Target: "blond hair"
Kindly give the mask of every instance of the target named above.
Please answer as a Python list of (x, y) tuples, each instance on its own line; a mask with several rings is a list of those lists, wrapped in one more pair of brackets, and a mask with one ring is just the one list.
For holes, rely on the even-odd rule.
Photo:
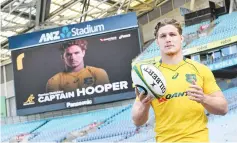
[(182, 35), (182, 30), (181, 25), (177, 20), (169, 18), (165, 18), (167, 19), (164, 19), (158, 22), (155, 28), (154, 34), (155, 38), (157, 38), (159, 29), (164, 26), (168, 25), (172, 25), (177, 28), (180, 35)]

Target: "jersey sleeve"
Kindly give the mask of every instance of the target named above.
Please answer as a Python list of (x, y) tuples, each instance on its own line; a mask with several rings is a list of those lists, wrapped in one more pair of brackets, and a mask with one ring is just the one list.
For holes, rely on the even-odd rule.
[(213, 93), (217, 91), (220, 91), (220, 89), (216, 82), (215, 78), (212, 72), (209, 68), (205, 66), (203, 69), (204, 69), (202, 73), (204, 78), (203, 87), (203, 92), (208, 95)]
[(56, 75), (49, 79), (46, 85), (46, 92), (60, 91), (58, 90), (60, 90), (59, 86), (60, 88), (60, 81), (58, 73), (57, 75)]

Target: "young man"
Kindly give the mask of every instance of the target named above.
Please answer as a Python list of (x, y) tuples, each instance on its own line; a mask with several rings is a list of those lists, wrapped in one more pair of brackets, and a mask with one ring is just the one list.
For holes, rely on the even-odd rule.
[(199, 63), (183, 57), (181, 47), (183, 39), (181, 26), (175, 19), (166, 19), (156, 24), (155, 33), (156, 41), (160, 49), (161, 58), (158, 62), (154, 60), (153, 64), (162, 72), (165, 77), (167, 85), (165, 94), (162, 98), (154, 99), (149, 95), (144, 97), (143, 93), (139, 94), (137, 88), (136, 90), (137, 98), (134, 103), (132, 110), (132, 118), (135, 125), (139, 126), (144, 124), (148, 119), (150, 105), (153, 109), (155, 114), (155, 122), (156, 142), (207, 142), (209, 141), (207, 125), (207, 118), (205, 113), (205, 109), (210, 113), (220, 115), (225, 115), (228, 109), (227, 102), (225, 99), (223, 94), (218, 86), (212, 73), (206, 66)]
[(46, 88), (46, 92), (57, 91), (72, 91), (78, 88), (85, 88), (89, 86), (103, 85), (104, 84), (109, 83), (109, 79), (107, 74), (106, 71), (100, 68), (93, 67), (84, 65), (84, 60), (85, 52), (87, 48), (87, 41), (83, 40), (74, 40), (72, 41), (66, 42), (61, 45), (62, 54), (62, 58), (65, 64), (65, 71), (63, 72), (58, 73), (48, 80)]

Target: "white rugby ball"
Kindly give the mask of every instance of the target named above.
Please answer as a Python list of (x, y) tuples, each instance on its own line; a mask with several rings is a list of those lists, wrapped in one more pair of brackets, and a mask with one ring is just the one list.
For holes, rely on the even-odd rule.
[(150, 95), (156, 98), (160, 98), (161, 97), (165, 94), (166, 90), (166, 82), (165, 78), (159, 69), (157, 68), (152, 64), (136, 64), (132, 67), (132, 71), (131, 75), (133, 83), (138, 89), (139, 91), (144, 89), (145, 95)]

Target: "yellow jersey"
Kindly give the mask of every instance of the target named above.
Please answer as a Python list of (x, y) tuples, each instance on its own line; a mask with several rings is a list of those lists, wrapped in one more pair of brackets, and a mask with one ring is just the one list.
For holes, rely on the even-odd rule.
[(154, 110), (155, 118), (155, 123), (156, 141), (159, 142), (208, 142), (209, 138), (207, 124), (207, 118), (205, 112), (205, 108), (201, 104), (191, 100), (187, 96), (186, 91), (192, 83), (192, 80), (195, 80), (197, 84), (203, 89), (204, 94), (208, 95), (215, 92), (220, 90), (210, 69), (206, 66), (195, 61), (188, 59), (184, 59), (179, 63), (175, 65), (169, 65), (161, 62), (157, 62), (157, 59), (155, 59), (154, 65), (162, 72), (166, 80), (167, 87), (165, 95), (161, 98), (153, 100), (151, 104)]
[(46, 92), (59, 91), (65, 91), (65, 92), (88, 87), (91, 86), (102, 85), (110, 82), (107, 74), (106, 71), (100, 68), (99, 68), (87, 66), (78, 72), (62, 72), (58, 73), (48, 80), (46, 87)]

